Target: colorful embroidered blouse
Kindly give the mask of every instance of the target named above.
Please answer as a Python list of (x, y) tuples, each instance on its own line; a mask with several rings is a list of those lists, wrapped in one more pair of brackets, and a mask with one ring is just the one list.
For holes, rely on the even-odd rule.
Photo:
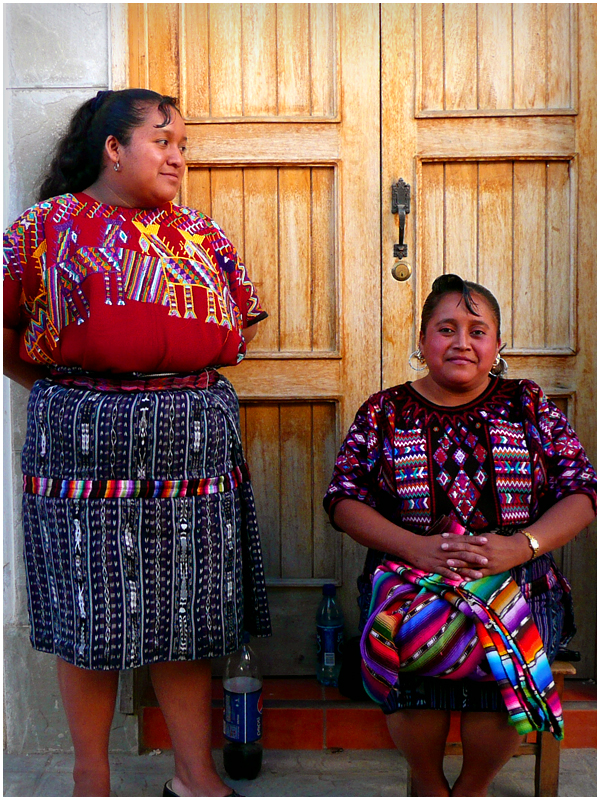
[(423, 533), (442, 515), (450, 514), (468, 530), (481, 531), (530, 524), (561, 498), (574, 493), (587, 493), (595, 506), (596, 490), (595, 473), (576, 435), (559, 409), (546, 398), (541, 388), (531, 381), (493, 379), (483, 393), (471, 403), (452, 408), (442, 408), (427, 401), (407, 383), (372, 395), (360, 408), (339, 453), (324, 504), (331, 517), (336, 502), (345, 498), (355, 499), (374, 507), (387, 519), (415, 533)]
[(20, 354), (24, 360), (43, 364), (78, 367), (91, 372), (193, 372), (209, 366), (234, 365), (243, 358), (246, 349), (241, 330), (266, 317), (245, 267), (218, 224), (198, 211), (169, 203), (153, 209), (133, 209), (103, 205), (84, 193), (55, 197), (27, 209), (10, 227), (4, 236), (4, 326), (22, 331)]

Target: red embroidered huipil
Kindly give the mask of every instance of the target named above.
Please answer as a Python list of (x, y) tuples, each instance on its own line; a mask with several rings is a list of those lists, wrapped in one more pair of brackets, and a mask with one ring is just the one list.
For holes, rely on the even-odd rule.
[(216, 223), (198, 211), (170, 203), (151, 209), (132, 209), (101, 204), (84, 193), (55, 197), (27, 209), (9, 228), (4, 237), (4, 326), (21, 331), (20, 355), (25, 361), (79, 368), (95, 372), (123, 373), (192, 372), (211, 366), (235, 365), (243, 358), (246, 349), (241, 330), (266, 317), (245, 268), (233, 246)]

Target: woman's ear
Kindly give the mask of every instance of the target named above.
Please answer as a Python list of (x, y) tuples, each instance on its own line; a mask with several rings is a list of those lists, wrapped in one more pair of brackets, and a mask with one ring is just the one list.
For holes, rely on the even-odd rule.
[(107, 137), (104, 148), (104, 152), (107, 157), (112, 164), (118, 163), (119, 159), (119, 155), (120, 145), (114, 134)]

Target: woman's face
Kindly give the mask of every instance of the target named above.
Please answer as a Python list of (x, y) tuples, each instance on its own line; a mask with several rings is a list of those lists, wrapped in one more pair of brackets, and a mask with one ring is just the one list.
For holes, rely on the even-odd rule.
[(445, 295), (439, 302), (427, 326), (425, 334), (420, 334), (420, 348), (429, 369), (429, 376), (434, 382), (447, 391), (462, 394), (484, 388), (488, 381), (488, 375), (500, 348), (496, 321), (489, 305), (482, 296), (473, 292), (473, 304), (480, 316), (475, 316), (469, 312), (460, 293), (455, 292)]
[(113, 179), (116, 191), (134, 207), (154, 207), (173, 200), (178, 191), (185, 172), (185, 152), (187, 140), (185, 124), (178, 112), (170, 107), (171, 119), (164, 127), (156, 127), (164, 123), (164, 117), (157, 107), (150, 107), (145, 120), (141, 126), (134, 128), (128, 145), (117, 144), (119, 164), (119, 171), (109, 176)]

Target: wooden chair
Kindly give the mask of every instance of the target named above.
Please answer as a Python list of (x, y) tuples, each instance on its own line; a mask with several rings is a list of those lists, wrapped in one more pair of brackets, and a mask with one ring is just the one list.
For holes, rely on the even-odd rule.
[[(560, 744), (551, 733), (536, 733), (534, 742), (525, 741), (520, 746), (514, 757), (535, 754), (535, 796), (551, 797), (558, 796), (560, 758)], [(565, 675), (576, 675), (576, 670), (572, 663), (564, 661), (555, 661), (551, 667), (558, 694), (562, 702)], [(447, 742), (444, 755), (462, 755), (462, 743)], [(410, 768), (407, 770), (407, 796), (414, 797)]]

